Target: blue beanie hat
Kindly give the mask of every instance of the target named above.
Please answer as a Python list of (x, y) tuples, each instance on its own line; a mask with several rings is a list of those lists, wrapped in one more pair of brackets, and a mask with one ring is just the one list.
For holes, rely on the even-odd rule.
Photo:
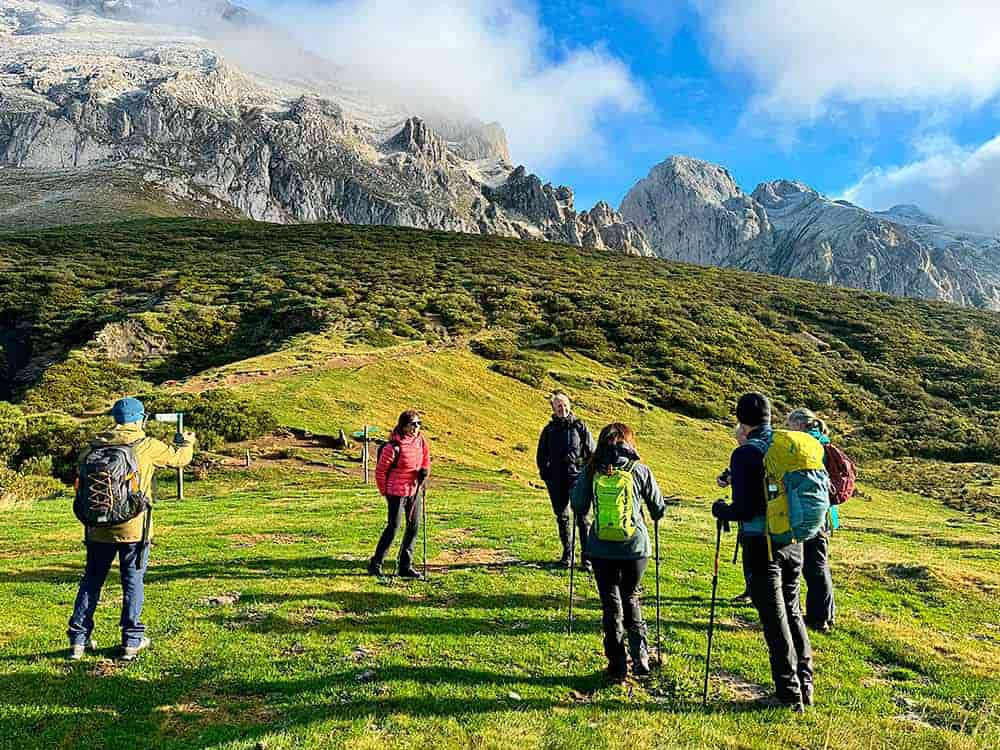
[(118, 400), (113, 406), (110, 413), (116, 423), (123, 424), (141, 421), (145, 417), (144, 405), (136, 398), (129, 397)]

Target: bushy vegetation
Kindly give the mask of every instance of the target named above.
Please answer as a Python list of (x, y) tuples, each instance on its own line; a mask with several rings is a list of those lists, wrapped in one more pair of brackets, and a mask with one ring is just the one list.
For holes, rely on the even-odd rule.
[(261, 436), (277, 427), (277, 422), (272, 414), (260, 406), (239, 397), (224, 389), (217, 389), (199, 393), (184, 393), (152, 392), (139, 395), (149, 415), (159, 412), (182, 412), (184, 416), (184, 427), (197, 433), (199, 447), (204, 450), (215, 450), (225, 442), (237, 442)]
[(20, 409), (6, 402), (0, 401), (0, 467), (7, 466), (17, 449), (23, 436), (25, 428), (25, 418)]
[[(778, 278), (515, 240), (393, 228), (322, 225), (286, 227), (245, 223), (162, 220), (8, 235), (0, 241), (0, 256), (7, 265), (0, 283), (0, 328), (30, 334), (31, 351), (68, 351), (85, 343), (104, 325), (131, 316), (157, 327), (168, 343), (156, 365), (135, 364), (134, 375), (158, 381), (273, 349), (294, 334), (335, 326), (360, 342), (374, 336), (430, 340), (495, 327), (514, 333), (519, 349), (533, 345), (574, 349), (629, 373), (634, 391), (649, 402), (699, 417), (730, 421), (735, 394), (754, 387), (773, 395), (778, 412), (804, 404), (830, 417), (839, 438), (858, 456), (920, 455), (949, 460), (993, 460), (1000, 447), (1000, 317), (993, 313)], [(27, 404), (82, 401), (44, 377), (27, 391)], [(490, 353), (509, 374), (538, 382), (529, 362), (500, 350)], [(8, 387), (16, 374), (7, 362)]]
[(79, 455), (97, 433), (111, 424), (109, 419), (93, 419), (80, 422), (62, 413), (42, 413), (28, 416), (18, 449), (14, 455), (12, 463), (24, 473), (37, 473), (39, 465), (48, 465), (52, 475), (66, 482), (71, 482), (76, 476)]

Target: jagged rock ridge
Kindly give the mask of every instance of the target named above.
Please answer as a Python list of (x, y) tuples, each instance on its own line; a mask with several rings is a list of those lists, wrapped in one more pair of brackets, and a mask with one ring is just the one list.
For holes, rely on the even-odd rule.
[(221, 210), (231, 205), (250, 218), (275, 222), (331, 221), (361, 224), (383, 224), (539, 238), (637, 254), (652, 254), (642, 233), (605, 205), (577, 213), (570, 188), (547, 185), (512, 163), (501, 126), (437, 115), (422, 117), (374, 100), (335, 77), (314, 76), (306, 85), (301, 75), (275, 79), (232, 65), (209, 38), (192, 37), (191, 29), (171, 26), (180, 9), (197, 11), (187, 20), (201, 30), (227, 26), (271, 34), (260, 20), (226, 1), (118, 0), (5, 0), (0, 16), (0, 166), (44, 173), (59, 170), (88, 174), (115, 164), (135, 171), (176, 201), (208, 203)]
[(1000, 310), (1000, 239), (948, 229), (914, 206), (899, 206), (884, 212), (871, 212), (844, 201), (830, 199), (801, 183), (783, 180), (760, 184), (750, 196), (742, 192), (724, 168), (689, 157), (670, 157), (628, 192), (621, 206), (622, 215), (645, 231), (656, 255), (703, 264), (734, 267), (806, 279), (822, 283), (952, 302)]

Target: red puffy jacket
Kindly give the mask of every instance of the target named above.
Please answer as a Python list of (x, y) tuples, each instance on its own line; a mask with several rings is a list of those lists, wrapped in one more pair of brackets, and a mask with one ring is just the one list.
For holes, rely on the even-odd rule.
[(430, 465), (429, 447), (423, 435), (405, 436), (393, 431), (388, 444), (380, 453), (375, 472), (375, 479), (379, 492), (384, 496), (407, 497), (412, 496), (416, 491), (419, 480), (418, 473), (421, 469), (429, 471)]

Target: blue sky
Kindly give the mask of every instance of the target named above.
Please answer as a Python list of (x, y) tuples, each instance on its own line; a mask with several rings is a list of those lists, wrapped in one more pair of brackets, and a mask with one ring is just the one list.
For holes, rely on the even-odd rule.
[(794, 179), (873, 209), (912, 202), (954, 224), (992, 232), (1000, 231), (1000, 50), (995, 31), (1000, 25), (1000, 3), (952, 0), (946, 13), (937, 0), (380, 0), (246, 0), (251, 7), (291, 27), (311, 48), (338, 63), (366, 69), (371, 81), (384, 81), (390, 90), (406, 92), (416, 110), (433, 108), (502, 123), (508, 135), (514, 160), (548, 180), (575, 188), (579, 209), (604, 199), (616, 206), (632, 184), (671, 154), (686, 154), (723, 164), (746, 191), (771, 178)]
[[(893, 95), (847, 102), (828, 99), (829, 110), (819, 117), (803, 116), (794, 109), (760, 112), (756, 100), (763, 89), (748, 71), (719, 63), (705, 16), (688, 3), (582, 2), (550, 0), (539, 5), (540, 19), (551, 36), (554, 56), (567, 46), (601, 46), (627, 66), (649, 104), (642, 113), (610, 113), (600, 122), (600, 135), (612, 145), (609, 161), (595, 166), (569, 159), (546, 171), (546, 177), (575, 187), (581, 207), (604, 197), (616, 205), (633, 183), (669, 154), (682, 153), (724, 164), (744, 190), (751, 191), (760, 182), (780, 178), (800, 180), (825, 193), (840, 196), (873, 170), (903, 166), (918, 156), (924, 138), (946, 138), (960, 146), (973, 149), (1000, 133), (1000, 120), (995, 102), (953, 102), (947, 94), (940, 101), (912, 103)], [(837, 64), (836, 60), (815, 59), (815, 65)], [(954, 53), (945, 46), (942, 56)], [(909, 12), (920, 12), (918, 3)]]

